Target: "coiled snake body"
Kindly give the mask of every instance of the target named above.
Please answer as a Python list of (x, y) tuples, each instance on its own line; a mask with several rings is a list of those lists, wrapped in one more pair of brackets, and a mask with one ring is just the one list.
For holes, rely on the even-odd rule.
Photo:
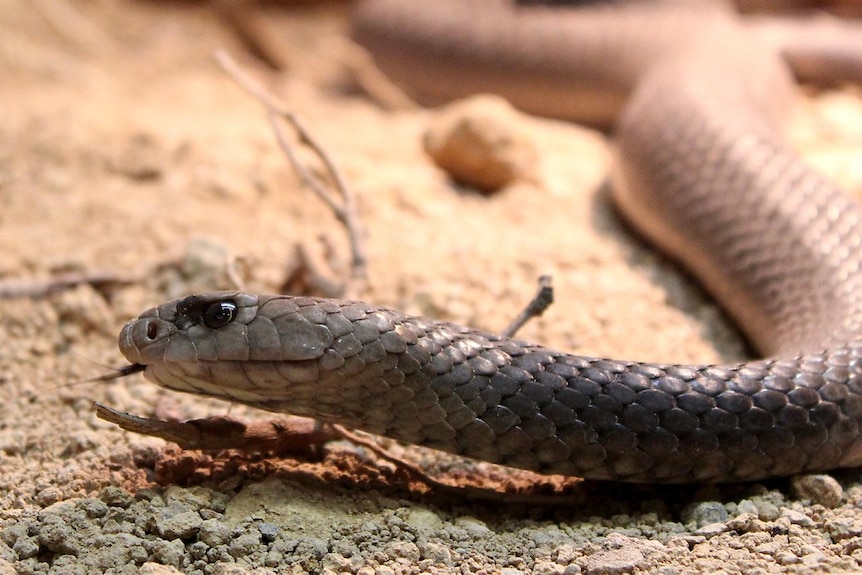
[[(721, 9), (642, 6), (608, 37), (604, 20), (621, 15), (595, 8), (571, 17), (546, 8), (514, 9), (502, 1), (476, 0), (436, 3), (377, 0), (364, 3), (356, 17), (356, 36), (376, 54), (384, 70), (434, 97), (452, 89), (500, 91), (526, 109), (602, 122), (626, 101), (616, 132), (615, 201), (632, 224), (700, 278), (768, 359), (723, 366), (660, 365), (582, 357), (357, 302), (223, 292), (178, 299), (148, 311), (122, 329), (120, 348), (130, 362), (146, 365), (145, 377), (165, 387), (238, 401), (268, 410), (302, 415), (509, 466), (596, 479), (667, 483), (742, 481), (862, 464), (862, 211), (831, 184), (805, 166), (780, 140), (777, 129), (794, 91), (787, 69), (777, 53)], [(612, 94), (603, 100), (595, 94), (609, 89)]]

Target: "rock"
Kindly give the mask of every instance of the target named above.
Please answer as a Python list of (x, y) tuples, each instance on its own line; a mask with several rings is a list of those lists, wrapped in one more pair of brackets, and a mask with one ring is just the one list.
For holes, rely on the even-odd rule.
[(156, 523), (156, 531), (163, 537), (168, 540), (179, 539), (188, 539), (197, 534), (203, 522), (197, 511), (187, 511), (185, 512), (160, 517)]
[(503, 99), (495, 96), (481, 95), (453, 103), (444, 109), (436, 116), (432, 127), (426, 132), (423, 143), (426, 151), (438, 167), (446, 171), (453, 180), (487, 193), (493, 193), (518, 180), (534, 180), (538, 158), (537, 152), (522, 128), (523, 122), (522, 116)]
[(644, 553), (636, 547), (637, 542), (627, 537), (611, 534), (605, 543), (602, 550), (587, 557), (585, 564), (585, 572), (589, 575), (614, 575), (632, 572), (645, 558)]
[(681, 516), (684, 522), (688, 524), (693, 524), (700, 528), (712, 524), (725, 522), (728, 518), (728, 513), (726, 507), (718, 501), (702, 501), (686, 506), (683, 510)]
[(796, 498), (803, 499), (808, 499), (813, 503), (820, 504), (828, 508), (833, 508), (839, 505), (843, 499), (844, 495), (843, 488), (832, 476), (823, 474), (799, 475), (791, 479), (791, 488)]

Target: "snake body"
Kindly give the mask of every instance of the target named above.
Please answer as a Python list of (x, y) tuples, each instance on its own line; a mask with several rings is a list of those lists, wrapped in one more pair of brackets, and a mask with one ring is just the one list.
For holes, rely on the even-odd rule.
[[(438, 97), (452, 95), (449, 86), (500, 91), (525, 109), (600, 122), (623, 108), (616, 127), (615, 201), (632, 225), (693, 272), (725, 307), (767, 359), (728, 365), (665, 365), (584, 357), (359, 302), (227, 292), (191, 296), (163, 304), (124, 326), (119, 346), (130, 363), (146, 365), (145, 377), (165, 387), (237, 401), (267, 410), (303, 415), (478, 459), (531, 470), (600, 479), (664, 483), (741, 481), (862, 465), (862, 214), (859, 207), (797, 158), (780, 139), (780, 125), (795, 92), (788, 70), (775, 49), (759, 41), (722, 8), (641, 4), (611, 36), (601, 34), (617, 10), (589, 9), (573, 15), (542, 8), (516, 9), (501, 0), (459, 0), (447, 4), (376, 0), (364, 2), (356, 16), (356, 36), (373, 50), (385, 71)], [(612, 91), (607, 101), (595, 96), (599, 89)]]

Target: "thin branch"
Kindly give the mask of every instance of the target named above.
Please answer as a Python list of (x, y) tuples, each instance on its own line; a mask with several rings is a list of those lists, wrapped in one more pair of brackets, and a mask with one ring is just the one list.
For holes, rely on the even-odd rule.
[[(241, 88), (264, 105), (267, 111), (267, 118), (274, 132), (278, 145), (301, 179), (330, 209), (339, 221), (345, 226), (351, 247), (351, 280), (362, 282), (363, 286), (367, 279), (367, 263), (362, 238), (363, 234), (356, 211), (355, 195), (347, 184), (341, 171), (322, 145), (311, 133), (295, 113), (248, 75), (225, 51), (219, 50), (214, 55), (216, 62)], [(332, 180), (332, 185), (326, 184), (316, 177), (300, 159), (290, 140), (282, 128), (281, 120), (287, 122), (294, 130), (300, 142), (312, 151), (321, 161)], [(333, 187), (336, 193), (331, 192)]]
[(227, 417), (212, 417), (182, 422), (173, 422), (137, 416), (114, 409), (99, 402), (93, 402), (99, 418), (114, 424), (127, 431), (160, 438), (177, 444), (184, 449), (207, 450), (235, 449), (252, 452), (272, 452), (279, 453), (300, 452), (305, 453), (329, 441), (342, 438), (335, 430), (317, 425), (313, 421), (290, 420), (270, 420), (248, 423)]
[(282, 71), (288, 68), (288, 59), (280, 49), (278, 39), (280, 31), (276, 30), (262, 12), (260, 3), (252, 0), (219, 0), (214, 3), (215, 8), (222, 18), (231, 28), (250, 53), (258, 58), (273, 70)]
[(552, 277), (549, 275), (543, 275), (538, 279), (539, 287), (533, 298), (524, 309), (501, 333), (504, 337), (513, 337), (521, 327), (525, 324), (532, 318), (541, 316), (544, 312), (553, 302), (553, 296)]
[(358, 44), (342, 37), (332, 39), (335, 51), (342, 63), (350, 73), (356, 85), (373, 101), (385, 110), (392, 111), (416, 110), (420, 107), (399, 87), (388, 78), (378, 67), (373, 57), (365, 48)]
[(118, 285), (134, 283), (137, 279), (129, 277), (124, 277), (108, 272), (87, 272), (83, 273), (65, 273), (43, 280), (24, 280), (14, 279), (0, 281), (0, 298), (42, 298), (55, 293), (85, 284), (92, 286), (95, 290), (102, 290), (112, 285)]

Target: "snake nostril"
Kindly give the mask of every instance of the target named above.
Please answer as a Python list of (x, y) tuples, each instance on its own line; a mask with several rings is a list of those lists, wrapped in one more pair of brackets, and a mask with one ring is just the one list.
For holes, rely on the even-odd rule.
[(158, 324), (155, 322), (149, 322), (147, 326), (147, 330), (146, 334), (148, 339), (153, 340), (157, 338), (158, 332)]

